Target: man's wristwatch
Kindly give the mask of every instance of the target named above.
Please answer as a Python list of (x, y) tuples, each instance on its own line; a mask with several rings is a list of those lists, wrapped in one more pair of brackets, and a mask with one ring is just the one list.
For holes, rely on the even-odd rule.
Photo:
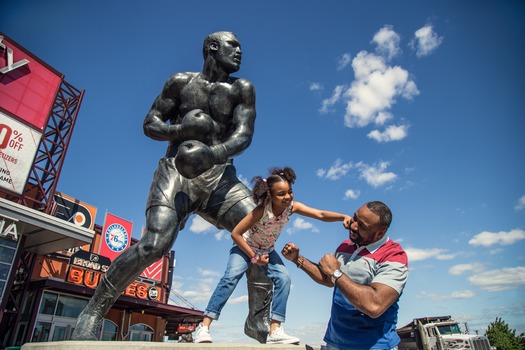
[(343, 275), (342, 271), (339, 269), (335, 269), (331, 277), (331, 280), (334, 285), (335, 285), (336, 281)]

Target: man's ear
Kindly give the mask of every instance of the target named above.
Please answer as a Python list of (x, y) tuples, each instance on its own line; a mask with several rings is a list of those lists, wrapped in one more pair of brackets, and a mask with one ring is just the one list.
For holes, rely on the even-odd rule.
[(382, 229), (377, 231), (377, 238), (376, 242), (377, 241), (383, 238), (387, 231), (386, 229)]
[(216, 42), (212, 42), (211, 44), (210, 42), (209, 50), (212, 51), (217, 51), (219, 48), (219, 44)]

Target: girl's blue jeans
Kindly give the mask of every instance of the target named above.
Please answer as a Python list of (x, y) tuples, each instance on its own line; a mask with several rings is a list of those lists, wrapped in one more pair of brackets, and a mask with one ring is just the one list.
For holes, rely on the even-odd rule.
[[(249, 258), (241, 249), (234, 245), (230, 251), (228, 263), (225, 273), (219, 282), (205, 310), (204, 315), (218, 321), (222, 309), (251, 263)], [(284, 322), (285, 320), (287, 301), (290, 290), (291, 280), (288, 271), (284, 265), (283, 261), (274, 249), (269, 255), (269, 263), (264, 267), (266, 274), (273, 284), (273, 297), (271, 307), (271, 319), (277, 321)]]

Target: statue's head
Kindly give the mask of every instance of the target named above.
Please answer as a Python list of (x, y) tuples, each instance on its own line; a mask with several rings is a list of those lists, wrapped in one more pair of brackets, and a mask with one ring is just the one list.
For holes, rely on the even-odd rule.
[(220, 31), (211, 34), (206, 37), (203, 44), (203, 55), (205, 62), (210, 56), (230, 74), (239, 70), (242, 56), (241, 47), (240, 43), (234, 33), (225, 31)]

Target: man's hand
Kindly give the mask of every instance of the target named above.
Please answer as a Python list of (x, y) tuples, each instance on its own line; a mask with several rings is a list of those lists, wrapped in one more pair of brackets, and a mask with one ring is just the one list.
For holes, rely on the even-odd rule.
[(297, 263), (298, 258), (300, 249), (291, 242), (285, 245), (282, 250), (282, 254), (286, 259), (291, 261), (295, 263)]
[(335, 270), (340, 268), (340, 263), (336, 258), (334, 254), (327, 254), (323, 256), (319, 262), (319, 266), (322, 272), (328, 276), (331, 277), (333, 273)]

